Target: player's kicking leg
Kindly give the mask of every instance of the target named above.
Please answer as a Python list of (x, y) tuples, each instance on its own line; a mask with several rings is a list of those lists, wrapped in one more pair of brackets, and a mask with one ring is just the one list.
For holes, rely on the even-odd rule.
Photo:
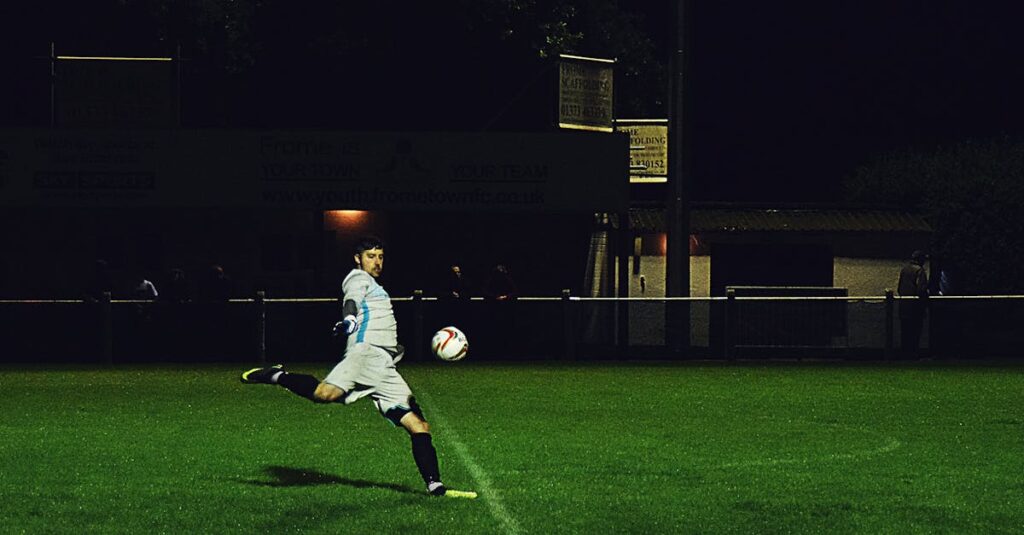
[(246, 384), (275, 384), (273, 379), (276, 374), (283, 371), (283, 365), (277, 364), (270, 367), (263, 367), (253, 368), (241, 374), (240, 381)]
[(242, 373), (240, 379), (243, 384), (274, 384), (282, 386), (295, 394), (315, 402), (328, 403), (344, 398), (345, 391), (330, 384), (321, 383), (315, 376), (285, 372), (282, 365), (278, 364), (270, 367), (260, 368), (254, 368)]

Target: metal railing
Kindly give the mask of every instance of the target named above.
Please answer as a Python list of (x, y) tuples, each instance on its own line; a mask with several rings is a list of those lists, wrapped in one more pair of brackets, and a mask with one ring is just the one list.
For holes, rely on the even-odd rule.
[[(790, 297), (740, 296), (672, 298), (656, 297), (608, 298), (571, 296), (567, 290), (557, 297), (521, 297), (510, 302), (472, 298), (455, 300), (426, 296), (417, 290), (412, 296), (392, 298), (399, 325), (399, 336), (411, 360), (430, 359), (427, 343), (434, 330), (450, 324), (459, 326), (470, 336), (472, 356), (485, 359), (705, 358), (718, 359), (778, 357), (815, 358), (893, 358), (901, 356), (902, 304), (923, 304), (926, 311), (921, 334), (922, 353), (939, 357), (963, 358), (1019, 355), (1018, 327), (1024, 319), (1024, 295), (900, 297), (889, 292), (882, 296)], [(142, 360), (247, 361), (337, 359), (344, 342), (329, 335), (339, 311), (337, 298), (270, 298), (258, 291), (253, 297), (214, 302), (171, 303), (112, 298), (108, 292), (97, 301), (78, 299), (0, 300), (0, 361), (50, 360), (112, 364)], [(688, 343), (681, 354), (670, 348), (669, 337), (688, 329)], [(688, 318), (688, 325), (666, 326), (666, 317)], [(679, 314), (667, 314), (675, 306)]]

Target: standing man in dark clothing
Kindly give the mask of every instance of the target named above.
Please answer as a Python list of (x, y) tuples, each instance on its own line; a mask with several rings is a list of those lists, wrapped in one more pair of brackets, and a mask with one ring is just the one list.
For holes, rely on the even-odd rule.
[(447, 298), (457, 299), (468, 298), (469, 296), (466, 290), (466, 286), (464, 283), (463, 274), (460, 265), (456, 264), (452, 264), (447, 275), (446, 287), (443, 296)]
[(449, 325), (459, 326), (464, 329), (468, 327), (469, 317), (466, 310), (470, 295), (460, 264), (452, 263), (447, 272), (444, 282), (444, 286), (440, 291), (441, 301), (439, 305), (439, 314), (434, 316), (434, 323), (430, 328), (439, 329)]
[(173, 268), (164, 294), (167, 302), (174, 303), (184, 303), (190, 300), (188, 283), (184, 270), (180, 268)]
[(503, 301), (514, 300), (518, 295), (518, 290), (508, 268), (502, 264), (497, 264), (492, 272), (486, 287), (487, 297), (499, 301)]
[(918, 350), (923, 323), (926, 312), (928, 292), (928, 278), (924, 265), (928, 256), (922, 251), (918, 250), (913, 252), (910, 261), (901, 269), (898, 281), (897, 292), (902, 297), (909, 297), (913, 299), (901, 299), (899, 303), (899, 314), (901, 325), (901, 349), (907, 357), (916, 357)]

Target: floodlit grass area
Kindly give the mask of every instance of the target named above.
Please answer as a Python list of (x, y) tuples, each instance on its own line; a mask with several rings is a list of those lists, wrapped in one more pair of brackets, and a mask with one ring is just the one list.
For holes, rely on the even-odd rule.
[[(372, 533), (1024, 533), (1024, 366), (918, 364), (488, 364), (469, 361), (453, 365), (419, 364), (402, 367), (431, 422), (445, 480), (450, 488), (478, 491), (478, 500), (428, 497), (414, 466), (407, 436), (378, 415), (367, 399), (348, 407), (312, 404), (278, 387), (239, 384), (240, 367), (2, 368), (0, 377), (0, 531), (36, 533), (275, 533), (279, 532)], [(322, 377), (330, 364), (289, 366)]]

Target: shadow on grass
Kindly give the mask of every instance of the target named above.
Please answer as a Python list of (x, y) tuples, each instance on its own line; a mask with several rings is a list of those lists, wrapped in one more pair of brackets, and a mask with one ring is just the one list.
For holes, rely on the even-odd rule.
[(315, 470), (280, 466), (265, 466), (264, 470), (272, 479), (268, 481), (264, 480), (243, 480), (244, 483), (257, 486), (278, 487), (294, 487), (328, 485), (343, 485), (358, 488), (370, 488), (385, 489), (403, 493), (422, 494), (422, 493), (408, 486), (370, 481), (345, 478)]

